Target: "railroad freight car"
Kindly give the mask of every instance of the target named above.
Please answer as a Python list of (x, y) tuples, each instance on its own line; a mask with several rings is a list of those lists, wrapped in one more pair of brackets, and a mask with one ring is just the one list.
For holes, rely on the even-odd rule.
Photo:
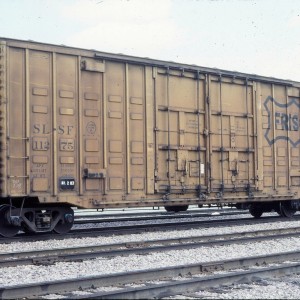
[(299, 133), (300, 83), (292, 81), (177, 63), (32, 42), (0, 38), (0, 235), (13, 236), (20, 230), (32, 232), (53, 231), (63, 233), (69, 231), (72, 226), (74, 217), (72, 207), (97, 208), (163, 206), (170, 211), (186, 210), (189, 204), (209, 204), (230, 205), (249, 209), (252, 216), (259, 217), (265, 212), (273, 210), (286, 217), (292, 216), (300, 207), (300, 178)]

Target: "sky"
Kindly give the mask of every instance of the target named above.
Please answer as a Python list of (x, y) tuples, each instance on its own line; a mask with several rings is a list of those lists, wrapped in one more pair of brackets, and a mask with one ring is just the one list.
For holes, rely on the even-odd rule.
[(0, 30), (0, 37), (4, 37), (77, 47), (113, 53), (117, 53), (197, 65), (292, 80), (300, 82), (300, 0), (295, 0), (0, 0), (1, 21)]

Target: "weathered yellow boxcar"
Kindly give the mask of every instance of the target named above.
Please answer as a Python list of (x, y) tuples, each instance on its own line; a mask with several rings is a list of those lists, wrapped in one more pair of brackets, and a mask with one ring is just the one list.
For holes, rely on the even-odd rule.
[(299, 150), (300, 138), (299, 131), (300, 83), (291, 81), (189, 65), (46, 44), (1, 38), (0, 43), (0, 193), (2, 205), (0, 209), (0, 234), (7, 236), (16, 234), (20, 228), (34, 232), (52, 230), (63, 233), (71, 228), (73, 221), (73, 206), (88, 208), (162, 206), (175, 211), (186, 209), (189, 204), (233, 204), (239, 207), (249, 207), (252, 215), (259, 217), (263, 212), (274, 210), (282, 215), (289, 216), (299, 209), (300, 161)]

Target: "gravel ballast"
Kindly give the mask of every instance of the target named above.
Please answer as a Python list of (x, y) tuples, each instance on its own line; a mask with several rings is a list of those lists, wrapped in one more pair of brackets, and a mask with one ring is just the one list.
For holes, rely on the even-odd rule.
[[(48, 266), (34, 266), (34, 265), (0, 269), (0, 287), (11, 285), (39, 282), (96, 275), (102, 275), (120, 272), (127, 272), (151, 268), (155, 268), (204, 262), (251, 256), (299, 250), (300, 246), (300, 238), (292, 237), (282, 239), (211, 247), (204, 247), (186, 250), (175, 250), (167, 252), (153, 253), (146, 255), (131, 255), (126, 257), (102, 258), (80, 262), (58, 263)], [(6, 252), (23, 251), (69, 247), (107, 244), (134, 241), (192, 236), (222, 234), (237, 232), (245, 232), (275, 228), (286, 228), (300, 226), (300, 221), (295, 221), (291, 222), (284, 222), (248, 225), (231, 227), (227, 226), (215, 228), (208, 228), (163, 232), (155, 232), (140, 234), (135, 234), (118, 236), (69, 239), (63, 240), (37, 241), (28, 243), (20, 242), (0, 245), (0, 252)], [(269, 299), (260, 293), (256, 295), (254, 290), (266, 290), (266, 295), (268, 294), (270, 299), (285, 298), (295, 298), (290, 293), (291, 286), (297, 286), (296, 281), (300, 286), (300, 281), (299, 276), (295, 276), (291, 281), (275, 281), (275, 287), (278, 286), (279, 290), (287, 294), (281, 295), (275, 288), (275, 292), (271, 289), (272, 283), (260, 285), (259, 283), (253, 283), (253, 285), (241, 285), (240, 287), (224, 289), (222, 291), (200, 292), (191, 297), (210, 298), (244, 298), (253, 299), (260, 298)]]

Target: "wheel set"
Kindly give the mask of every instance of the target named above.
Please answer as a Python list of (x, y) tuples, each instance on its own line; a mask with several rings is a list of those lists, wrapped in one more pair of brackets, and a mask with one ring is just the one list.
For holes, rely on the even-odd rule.
[(33, 233), (50, 232), (52, 231), (59, 234), (64, 234), (68, 232), (72, 227), (74, 222), (74, 211), (68, 207), (51, 208), (46, 207), (42, 208), (16, 208), (10, 205), (0, 205), (0, 236), (7, 237), (12, 237), (16, 235), (19, 231), (23, 231), (27, 233)]
[(290, 200), (286, 201), (282, 201), (274, 203), (269, 204), (267, 203), (252, 203), (249, 208), (249, 213), (255, 218), (260, 218), (264, 212), (267, 212), (276, 211), (281, 217), (292, 218), (297, 211), (297, 207), (298, 203)]

